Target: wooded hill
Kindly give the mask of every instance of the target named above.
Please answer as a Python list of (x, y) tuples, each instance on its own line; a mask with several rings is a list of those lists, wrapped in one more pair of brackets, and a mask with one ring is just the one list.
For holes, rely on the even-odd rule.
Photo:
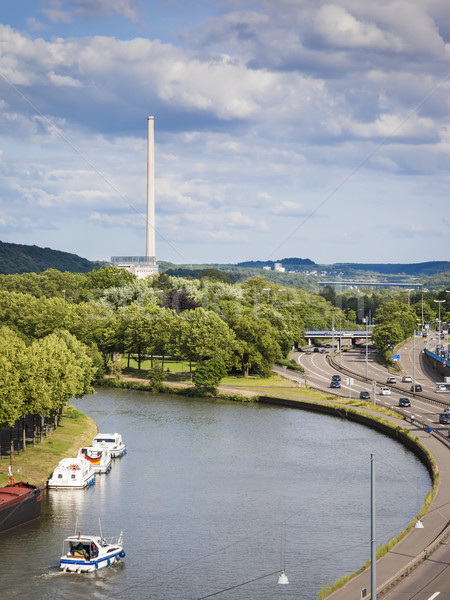
[(48, 269), (54, 269), (76, 273), (86, 273), (102, 266), (106, 263), (97, 262), (93, 262), (74, 254), (41, 247), (2, 242), (0, 241), (0, 274), (28, 273), (32, 272), (36, 273), (40, 273)]

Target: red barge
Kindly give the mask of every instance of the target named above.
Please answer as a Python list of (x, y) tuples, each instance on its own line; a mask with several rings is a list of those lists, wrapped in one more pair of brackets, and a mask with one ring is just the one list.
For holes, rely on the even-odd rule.
[(37, 486), (23, 482), (18, 482), (0, 488), (0, 533), (8, 530), (40, 517), (41, 507), (41, 489)]

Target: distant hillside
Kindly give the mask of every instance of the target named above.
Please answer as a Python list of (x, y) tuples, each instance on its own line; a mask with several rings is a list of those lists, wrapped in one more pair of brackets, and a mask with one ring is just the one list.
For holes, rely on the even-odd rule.
[(432, 261), (428, 262), (407, 264), (397, 263), (380, 264), (380, 263), (369, 264), (355, 263), (335, 263), (331, 265), (334, 270), (338, 269), (345, 270), (350, 269), (360, 271), (367, 271), (389, 275), (413, 275), (430, 276), (450, 270), (450, 262), (446, 261)]
[(237, 263), (235, 267), (252, 268), (257, 268), (261, 269), (265, 266), (269, 266), (273, 269), (275, 263), (281, 263), (284, 268), (288, 271), (298, 271), (303, 272), (313, 267), (318, 270), (322, 270), (328, 272), (328, 274), (355, 275), (362, 272), (369, 272), (373, 274), (383, 275), (431, 276), (450, 270), (450, 262), (446, 261), (434, 261), (419, 263), (403, 264), (405, 263), (343, 263), (319, 264), (309, 259), (297, 258), (285, 258), (273, 261), (271, 260), (263, 261), (249, 261)]
[(263, 268), (263, 266), (269, 266), (273, 269), (275, 263), (281, 263), (288, 270), (292, 270), (294, 271), (300, 269), (304, 270), (305, 266), (307, 267), (317, 265), (313, 261), (309, 259), (293, 258), (284, 258), (286, 259), (271, 261), (273, 260), (259, 261), (247, 261), (238, 263), (234, 266), (248, 268)]
[(105, 265), (99, 262), (93, 262), (86, 259), (70, 253), (34, 246), (29, 246), (11, 243), (0, 242), (0, 273), (3, 274), (25, 273), (30, 272), (39, 273), (52, 268), (63, 272), (66, 271), (80, 273), (86, 273)]

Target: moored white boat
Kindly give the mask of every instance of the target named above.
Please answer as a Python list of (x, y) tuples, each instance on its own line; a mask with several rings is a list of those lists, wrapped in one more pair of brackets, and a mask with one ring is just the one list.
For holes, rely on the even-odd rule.
[(95, 472), (90, 463), (81, 458), (63, 458), (58, 464), (48, 481), (48, 488), (82, 488), (93, 485), (95, 481)]
[(112, 458), (117, 458), (123, 456), (127, 450), (127, 446), (123, 443), (122, 436), (118, 433), (98, 433), (95, 437), (92, 444), (93, 447), (99, 446), (103, 447), (104, 445), (110, 452)]
[(94, 446), (96, 447), (90, 446), (92, 447), (83, 447), (79, 449), (78, 457), (88, 462), (92, 467), (96, 473), (108, 473), (110, 470), (112, 465), (111, 458), (111, 454), (106, 447)]
[(106, 540), (100, 536), (81, 535), (81, 533), (77, 535), (69, 537), (64, 540), (63, 553), (60, 559), (60, 568), (64, 571), (81, 573), (92, 572), (111, 566), (125, 556), (122, 543), (122, 534), (116, 539)]

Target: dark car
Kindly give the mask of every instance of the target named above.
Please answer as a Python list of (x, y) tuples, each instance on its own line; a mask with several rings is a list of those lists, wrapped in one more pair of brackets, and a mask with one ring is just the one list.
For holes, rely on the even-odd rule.
[(328, 351), (324, 348), (323, 347), (320, 351), (321, 353), (326, 354), (327, 352)]
[(370, 399), (370, 393), (367, 391), (361, 391), (360, 394), (360, 399)]
[(341, 388), (341, 385), (339, 381), (335, 380), (332, 380), (330, 384), (330, 388)]
[(319, 348), (315, 347), (313, 351), (313, 352), (318, 353), (320, 351)]
[(401, 407), (410, 407), (411, 405), (411, 404), (410, 400), (406, 397), (400, 397), (398, 406)]
[(341, 381), (341, 376), (336, 374), (332, 376), (332, 381), (337, 382)]
[(440, 414), (439, 419), (439, 423), (442, 424), (450, 424), (450, 412), (448, 412), (444, 411), (444, 412)]
[(412, 385), (410, 389), (411, 392), (422, 392), (422, 386), (419, 384), (414, 384), (416, 385)]

